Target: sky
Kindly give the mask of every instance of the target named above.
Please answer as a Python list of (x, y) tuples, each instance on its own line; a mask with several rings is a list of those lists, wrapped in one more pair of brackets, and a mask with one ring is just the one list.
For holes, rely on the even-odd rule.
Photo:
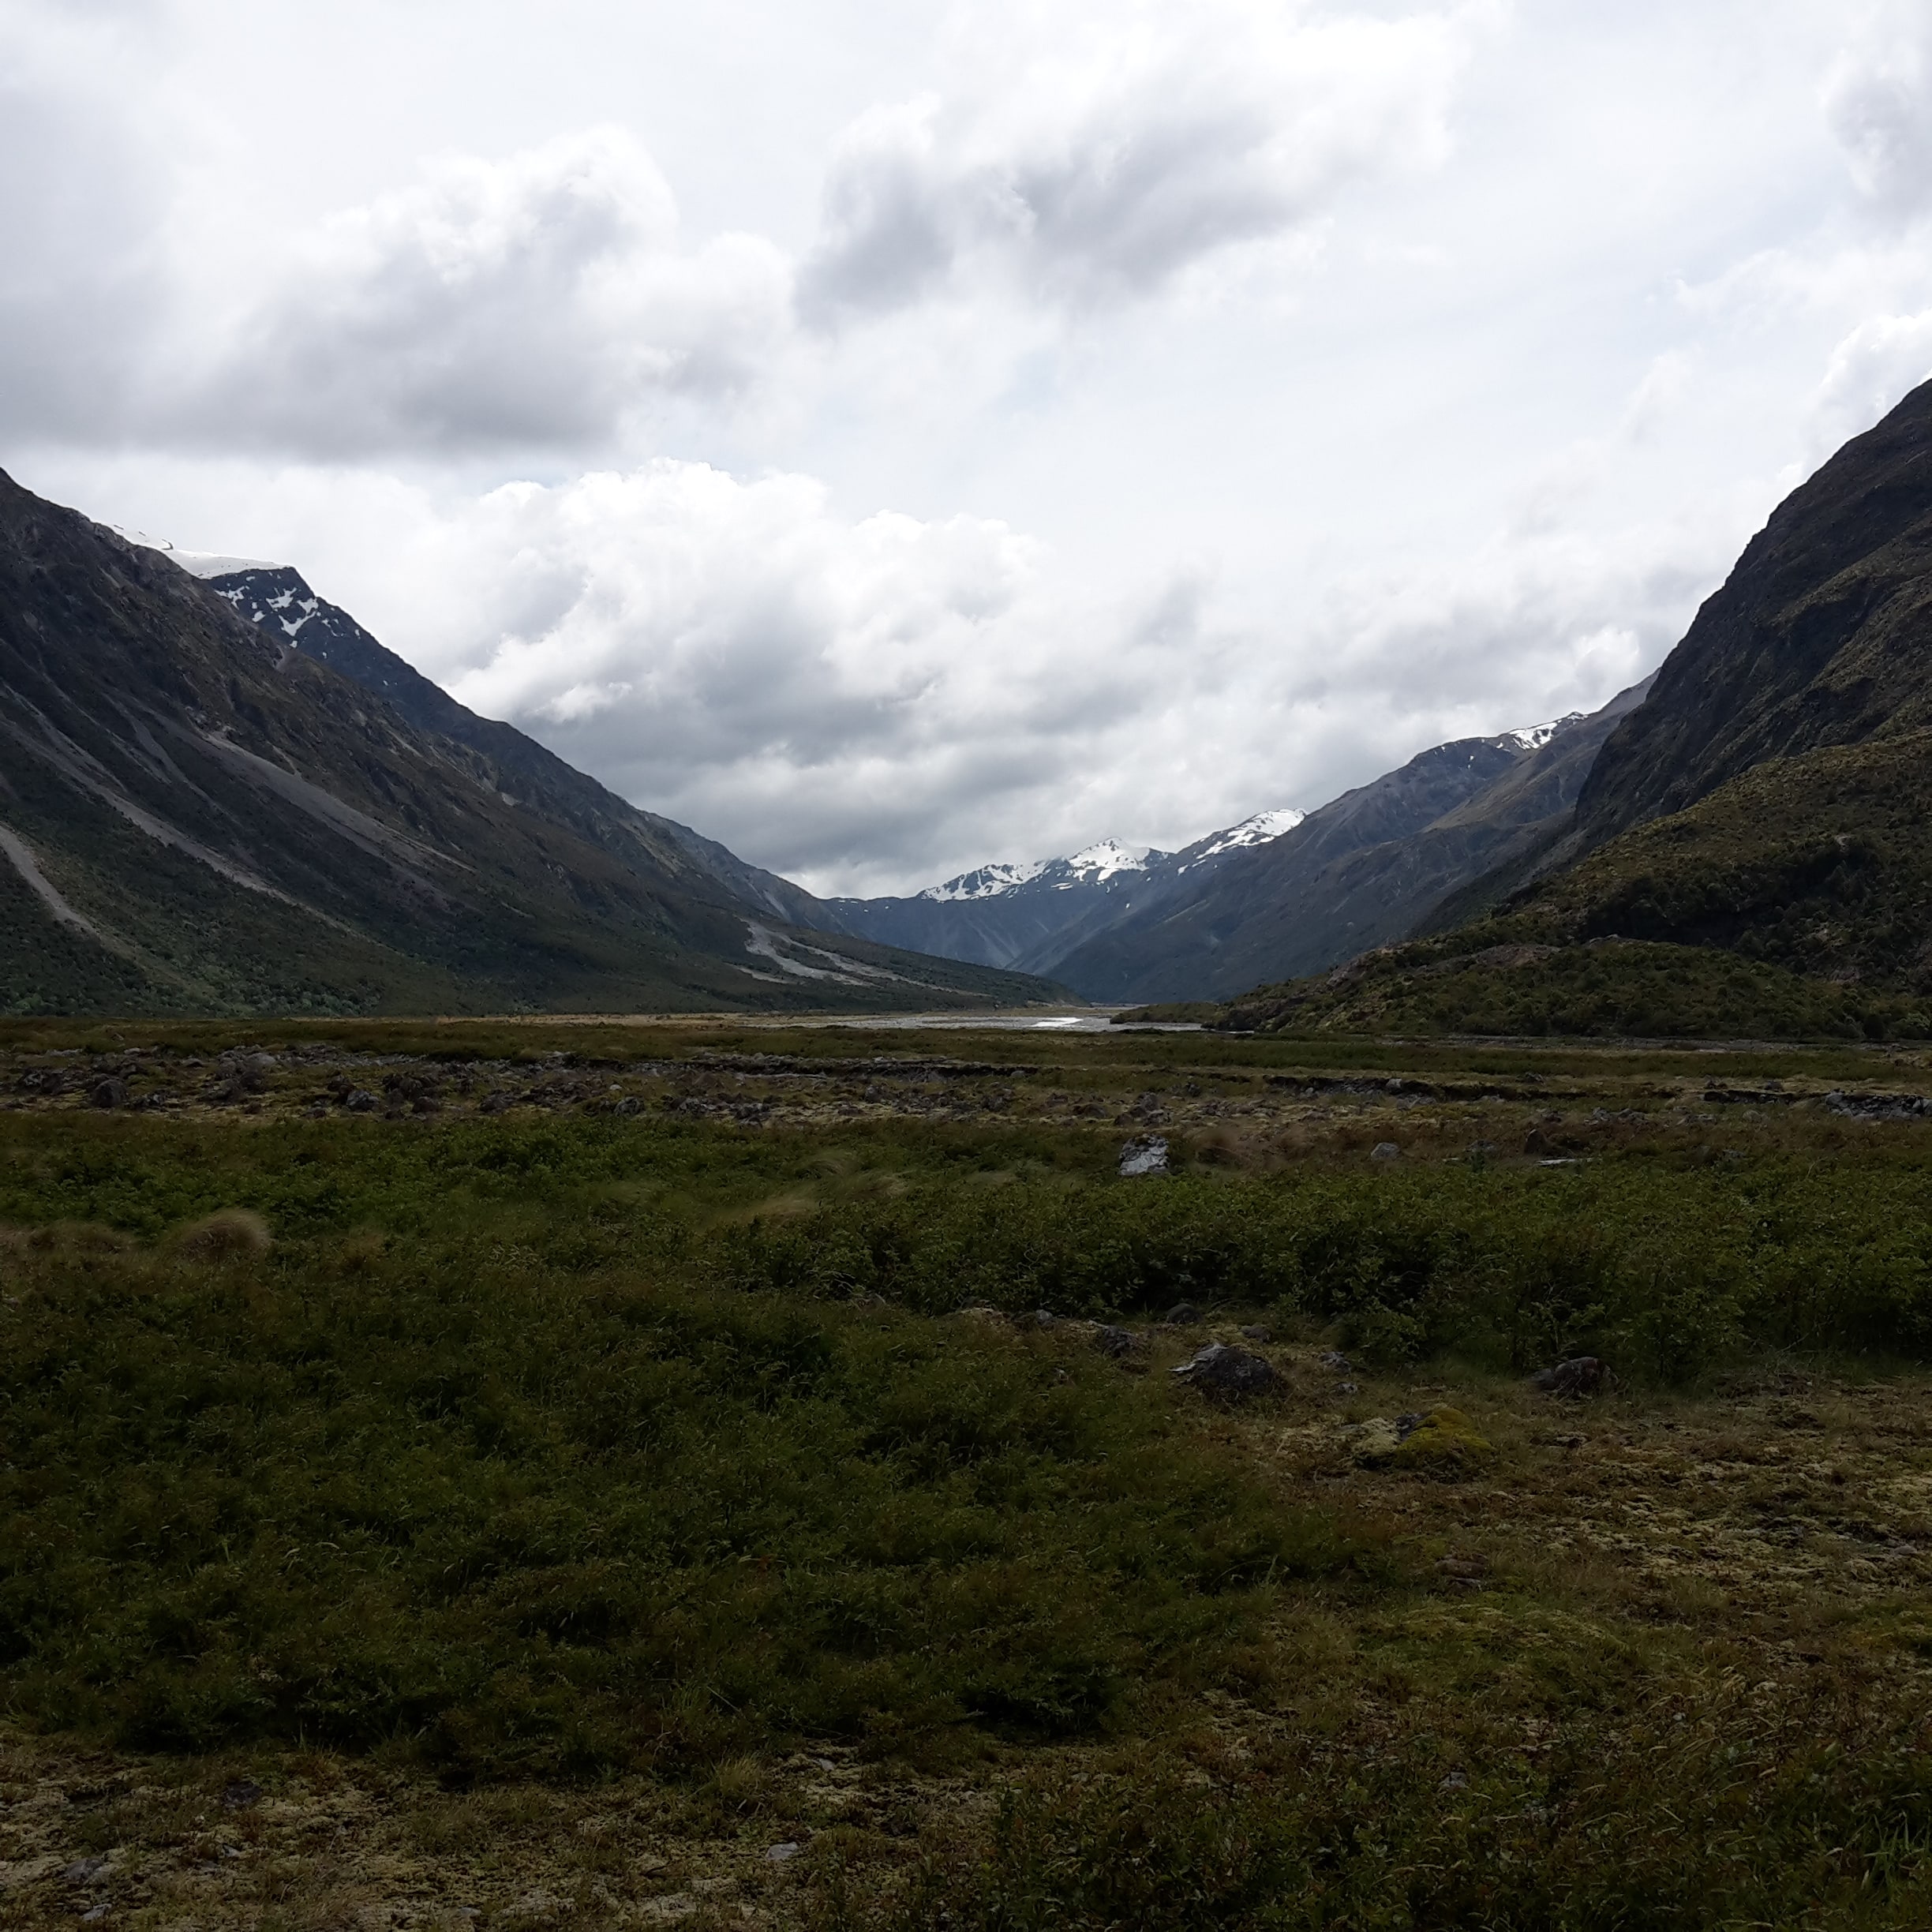
[(1657, 666), (1777, 500), (1932, 371), (1932, 2), (1458, 0), (1426, 6), (1187, 0), (0, 0), (0, 467), (36, 492), (182, 547), (285, 562), (475, 710), (512, 721), (620, 792), (826, 894), (905, 891), (990, 860), (1043, 859), (1106, 837), (1171, 848), (1267, 807), (1312, 808), (1434, 743), (1593, 708)]

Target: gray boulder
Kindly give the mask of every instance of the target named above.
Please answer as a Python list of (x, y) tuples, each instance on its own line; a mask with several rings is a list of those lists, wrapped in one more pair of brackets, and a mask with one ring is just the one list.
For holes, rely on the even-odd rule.
[(1221, 1401), (1240, 1401), (1272, 1392), (1280, 1386), (1280, 1378), (1271, 1364), (1262, 1357), (1238, 1346), (1211, 1342), (1198, 1351), (1190, 1361), (1170, 1371), (1172, 1375)]
[(1133, 1139), (1125, 1144), (1119, 1155), (1118, 1171), (1121, 1178), (1168, 1175), (1171, 1171), (1169, 1163), (1169, 1144), (1163, 1136), (1148, 1135)]

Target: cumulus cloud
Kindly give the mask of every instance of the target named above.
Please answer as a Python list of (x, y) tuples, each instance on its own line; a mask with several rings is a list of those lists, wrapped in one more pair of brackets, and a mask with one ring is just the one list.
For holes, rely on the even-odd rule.
[(1447, 148), (1447, 106), (1477, 13), (1425, 13), (1393, 20), (1204, 2), (1188, 9), (1118, 9), (1068, 39), (1058, 15), (1029, 36), (1019, 20), (1010, 24), (1017, 51), (986, 92), (944, 99), (931, 94), (863, 115), (837, 143), (825, 183), (823, 232), (801, 268), (802, 301), (818, 320), (904, 306), (975, 264), (1048, 301), (1078, 305), (1148, 294), (1219, 249), (1279, 237), (1317, 220), (1354, 182), (1438, 163)]
[(1860, 323), (1836, 346), (1813, 402), (1810, 440), (1814, 453), (1820, 459), (1879, 420), (1910, 390), (1932, 376), (1932, 308), (1913, 313), (1878, 315)]
[(752, 236), (723, 235), (694, 250), (681, 245), (672, 193), (647, 153), (625, 132), (602, 127), (491, 162), (463, 155), (432, 162), (417, 183), (338, 216), (295, 242), (259, 278), (260, 297), (235, 317), (177, 408), (184, 422), (218, 429), (223, 440), (293, 447), (329, 456), (394, 448), (414, 451), (595, 443), (653, 396), (683, 391), (726, 395), (746, 384), (767, 359), (788, 313), (788, 268), (777, 249)]
[(1916, 0), (1877, 8), (1856, 43), (1840, 54), (1826, 82), (1825, 100), (1829, 125), (1846, 152), (1859, 190), (1878, 208), (1893, 215), (1917, 215), (1932, 204), (1932, 21)]
[(1173, 846), (1271, 805), (1314, 806), (1443, 738), (1499, 730), (1597, 702), (1661, 659), (1735, 536), (1672, 525), (1591, 541), (1570, 533), (1505, 532), (1452, 567), (1360, 572), (1288, 620), (1256, 608), (1206, 562), (1170, 565), (1106, 597), (1082, 593), (1043, 544), (990, 519), (844, 515), (820, 481), (792, 474), (742, 479), (706, 466), (665, 459), (549, 486), (526, 481), (439, 504), (372, 480), (369, 515), (391, 531), (387, 581), (346, 586), (312, 561), (311, 578), (480, 712), (509, 719), (622, 792), (826, 893), (908, 889), (993, 858), (1043, 858), (1107, 835)]

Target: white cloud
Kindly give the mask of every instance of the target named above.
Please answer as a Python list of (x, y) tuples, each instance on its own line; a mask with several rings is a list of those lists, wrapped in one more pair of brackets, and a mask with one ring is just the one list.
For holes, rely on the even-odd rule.
[(1877, 421), (1908, 391), (1932, 376), (1932, 307), (1915, 313), (1878, 315), (1859, 324), (1835, 347), (1813, 403), (1811, 442), (1814, 451), (1821, 458)]
[(177, 406), (177, 420), (222, 440), (337, 455), (375, 451), (597, 445), (654, 396), (686, 391), (728, 395), (765, 367), (784, 329), (789, 301), (788, 264), (773, 245), (751, 236), (723, 235), (694, 250), (681, 245), (672, 192), (648, 155), (622, 130), (603, 127), (491, 162), (459, 155), (429, 163), (417, 184), (336, 216), (268, 264), (248, 264), (239, 283), (262, 291), (217, 338)]
[(904, 306), (977, 267), (1048, 301), (1078, 305), (1150, 293), (1221, 249), (1284, 235), (1317, 220), (1354, 182), (1438, 164), (1447, 151), (1449, 99), (1480, 12), (1424, 13), (1392, 20), (1200, 2), (1190, 9), (1117, 8), (1069, 32), (1063, 14), (1052, 10), (1000, 21), (1001, 69), (981, 93), (923, 96), (865, 114), (836, 144), (826, 178), (823, 233), (802, 266), (801, 294), (808, 311), (822, 318)]
[(1824, 99), (1829, 124), (1847, 153), (1858, 189), (1877, 208), (1893, 215), (1916, 215), (1932, 204), (1932, 22), (1919, 0), (1908, 0), (1872, 9), (1856, 41), (1841, 53), (1827, 80)]

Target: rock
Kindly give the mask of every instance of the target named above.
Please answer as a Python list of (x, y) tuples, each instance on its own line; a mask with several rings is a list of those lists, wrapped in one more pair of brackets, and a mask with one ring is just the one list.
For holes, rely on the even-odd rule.
[(1129, 1141), (1121, 1148), (1118, 1171), (1121, 1178), (1136, 1178), (1166, 1175), (1170, 1173), (1168, 1141), (1160, 1135), (1147, 1135)]
[(1318, 1358), (1318, 1365), (1339, 1372), (1347, 1373), (1352, 1370), (1352, 1365), (1348, 1357), (1340, 1351), (1331, 1350), (1324, 1353)]
[(107, 1870), (110, 1863), (110, 1855), (104, 1854), (83, 1857), (74, 1861), (64, 1869), (62, 1877), (66, 1882), (78, 1885), (89, 1884)]
[(118, 1076), (111, 1076), (102, 1080), (92, 1088), (89, 1097), (91, 1104), (96, 1108), (112, 1109), (126, 1106), (129, 1096), (128, 1083)]
[(1170, 1373), (1221, 1400), (1237, 1401), (1274, 1391), (1281, 1380), (1271, 1364), (1263, 1357), (1243, 1348), (1211, 1342), (1199, 1350), (1189, 1363), (1171, 1370)]
[(1599, 1358), (1587, 1356), (1568, 1360), (1534, 1372), (1529, 1379), (1532, 1386), (1544, 1393), (1571, 1399), (1597, 1395), (1615, 1386), (1615, 1377)]
[(1050, 1329), (1058, 1325), (1059, 1318), (1044, 1307), (1035, 1309), (1030, 1319), (1033, 1325), (1039, 1329)]
[(351, 1089), (343, 1099), (343, 1105), (347, 1110), (361, 1113), (376, 1111), (379, 1103), (376, 1095), (369, 1090), (358, 1088)]
[(627, 1118), (636, 1116), (642, 1110), (642, 1102), (635, 1096), (627, 1096), (616, 1102), (613, 1110), (618, 1115)]
[(765, 1860), (774, 1863), (784, 1863), (799, 1855), (803, 1847), (796, 1841), (784, 1841), (769, 1847), (764, 1854)]
[(1472, 1143), (1468, 1150), (1469, 1156), (1473, 1159), (1486, 1159), (1495, 1156), (1498, 1150), (1496, 1142), (1486, 1140), (1479, 1140)]
[(1371, 1159), (1381, 1161), (1393, 1161), (1399, 1159), (1401, 1151), (1398, 1144), (1391, 1141), (1385, 1141), (1377, 1144), (1372, 1151)]
[(1274, 1339), (1272, 1327), (1264, 1324), (1244, 1325), (1240, 1331), (1243, 1339), (1264, 1346)]
[(1103, 1324), (1095, 1332), (1094, 1346), (1100, 1352), (1114, 1359), (1120, 1359), (1147, 1346), (1144, 1338), (1122, 1327)]
[(508, 1110), (514, 1103), (514, 1096), (504, 1091), (496, 1090), (488, 1094), (479, 1104), (479, 1112), (490, 1115), (499, 1114)]
[(258, 1803), (264, 1795), (264, 1789), (259, 1784), (249, 1780), (242, 1780), (231, 1784), (221, 1792), (220, 1801), (223, 1807), (232, 1810), (249, 1809)]
[(1174, 1305), (1163, 1319), (1166, 1326), (1185, 1326), (1198, 1325), (1203, 1319), (1201, 1312), (1194, 1305), (1185, 1301)]

